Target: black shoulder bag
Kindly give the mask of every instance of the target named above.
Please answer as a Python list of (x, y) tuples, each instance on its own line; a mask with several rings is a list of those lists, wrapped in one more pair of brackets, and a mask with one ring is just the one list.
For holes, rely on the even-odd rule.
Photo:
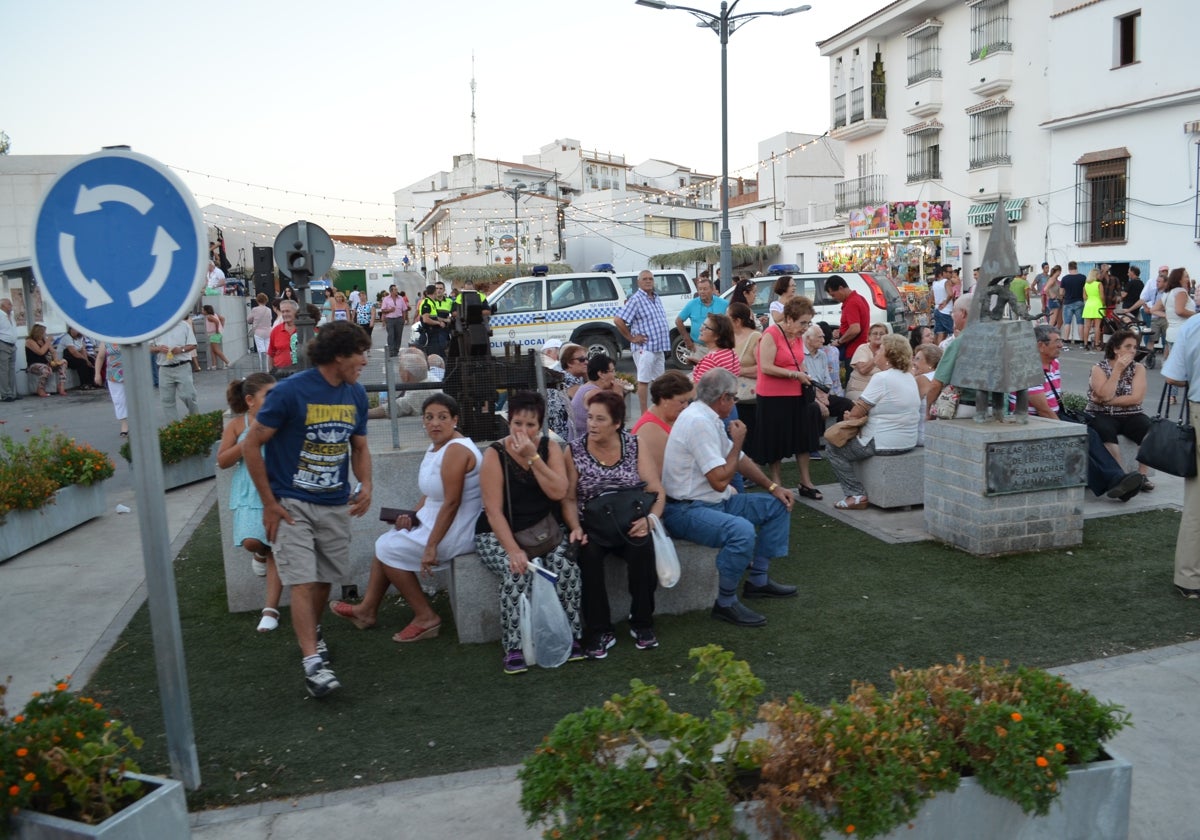
[[(513, 532), (514, 538), (520, 547), (531, 557), (539, 558), (547, 556), (557, 548), (562, 539), (561, 528), (551, 511), (532, 526)], [(495, 444), (501, 456), (501, 467), (504, 475), (507, 512), (510, 522), (513, 515), (507, 459), (511, 460), (501, 440)], [(539, 444), (539, 455), (544, 458), (542, 451), (546, 449), (548, 438), (543, 435)]]
[(1059, 407), (1057, 413), (1060, 420), (1073, 423), (1088, 425), (1095, 416), (1085, 411), (1077, 411), (1066, 406), (1061, 396), (1049, 376), (1048, 371), (1043, 371), (1047, 383), (1054, 394)]
[(1138, 462), (1169, 474), (1185, 478), (1192, 478), (1197, 476), (1196, 446), (1194, 429), (1190, 421), (1186, 386), (1180, 404), (1180, 416), (1177, 422), (1170, 419), (1170, 406), (1166, 405), (1166, 414), (1163, 413), (1170, 385), (1165, 383), (1156, 414), (1152, 419), (1150, 427), (1139, 448), (1137, 456)]

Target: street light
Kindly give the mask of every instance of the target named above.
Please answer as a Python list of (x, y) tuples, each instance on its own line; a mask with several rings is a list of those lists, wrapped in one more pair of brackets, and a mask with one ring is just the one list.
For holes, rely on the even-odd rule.
[(514, 276), (519, 276), (520, 254), (519, 213), (519, 199), (523, 191), (527, 191), (528, 185), (523, 182), (519, 182), (509, 189), (501, 190), (506, 194), (512, 196), (514, 203), (514, 234), (515, 271)]
[(722, 223), (720, 234), (720, 276), (727, 285), (732, 275), (732, 256), (728, 214), (729, 200), (727, 59), (728, 37), (746, 22), (757, 17), (768, 16), (782, 17), (810, 10), (809, 4), (778, 11), (767, 11), (732, 14), (740, 0), (733, 0), (732, 4), (722, 0), (719, 15), (691, 7), (667, 3), (662, 0), (636, 0), (636, 4), (659, 10), (680, 10), (688, 12), (700, 20), (698, 26), (710, 29), (719, 36), (721, 47), (721, 122), (722, 165), (721, 205)]

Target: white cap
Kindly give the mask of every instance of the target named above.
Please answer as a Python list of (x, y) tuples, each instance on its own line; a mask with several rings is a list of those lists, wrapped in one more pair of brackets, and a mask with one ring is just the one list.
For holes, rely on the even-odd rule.
[(548, 339), (543, 346), (543, 350), (561, 349), (563, 343), (561, 340), (555, 339)]

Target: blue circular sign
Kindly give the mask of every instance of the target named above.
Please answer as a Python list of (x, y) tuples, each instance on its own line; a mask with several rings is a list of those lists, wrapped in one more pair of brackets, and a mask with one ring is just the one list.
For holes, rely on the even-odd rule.
[(107, 150), (81, 159), (57, 177), (49, 188), (38, 211), (34, 232), (33, 268), (45, 294), (73, 326), (91, 337), (121, 343), (146, 341), (188, 315), (205, 284), (207, 256), (205, 228), (191, 192), (171, 170), (146, 156), (123, 150)]

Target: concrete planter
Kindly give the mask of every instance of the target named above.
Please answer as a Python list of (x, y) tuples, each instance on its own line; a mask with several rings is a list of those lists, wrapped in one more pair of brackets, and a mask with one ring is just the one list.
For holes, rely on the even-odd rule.
[(6, 560), (104, 513), (106, 508), (106, 481), (99, 481), (87, 486), (73, 485), (62, 488), (55, 493), (55, 501), (36, 510), (28, 511), (10, 511), (5, 517), (4, 524), (0, 526), (0, 561)]
[[(973, 778), (964, 778), (956, 791), (939, 794), (924, 804), (914, 820), (883, 836), (880, 840), (938, 840), (942, 838), (968, 837), (977, 840), (1127, 840), (1129, 832), (1132, 766), (1120, 757), (1106, 759), (1070, 769), (1061, 794), (1044, 818), (1027, 814), (1015, 803), (984, 791)], [(737, 824), (751, 839), (769, 836), (758, 828), (753, 815), (754, 804), (738, 807)]]
[(191, 456), (175, 463), (163, 465), (164, 485), (165, 489), (169, 490), (214, 477), (216, 469), (216, 453), (217, 447), (215, 443), (207, 456)]
[(34, 812), (22, 811), (13, 816), (14, 840), (83, 840), (87, 838), (105, 838), (109, 840), (155, 840), (161, 838), (186, 838), (190, 836), (189, 819), (182, 784), (176, 780), (138, 774), (127, 774), (131, 778), (139, 779), (152, 788), (146, 796), (99, 824), (89, 825), (58, 817)]

